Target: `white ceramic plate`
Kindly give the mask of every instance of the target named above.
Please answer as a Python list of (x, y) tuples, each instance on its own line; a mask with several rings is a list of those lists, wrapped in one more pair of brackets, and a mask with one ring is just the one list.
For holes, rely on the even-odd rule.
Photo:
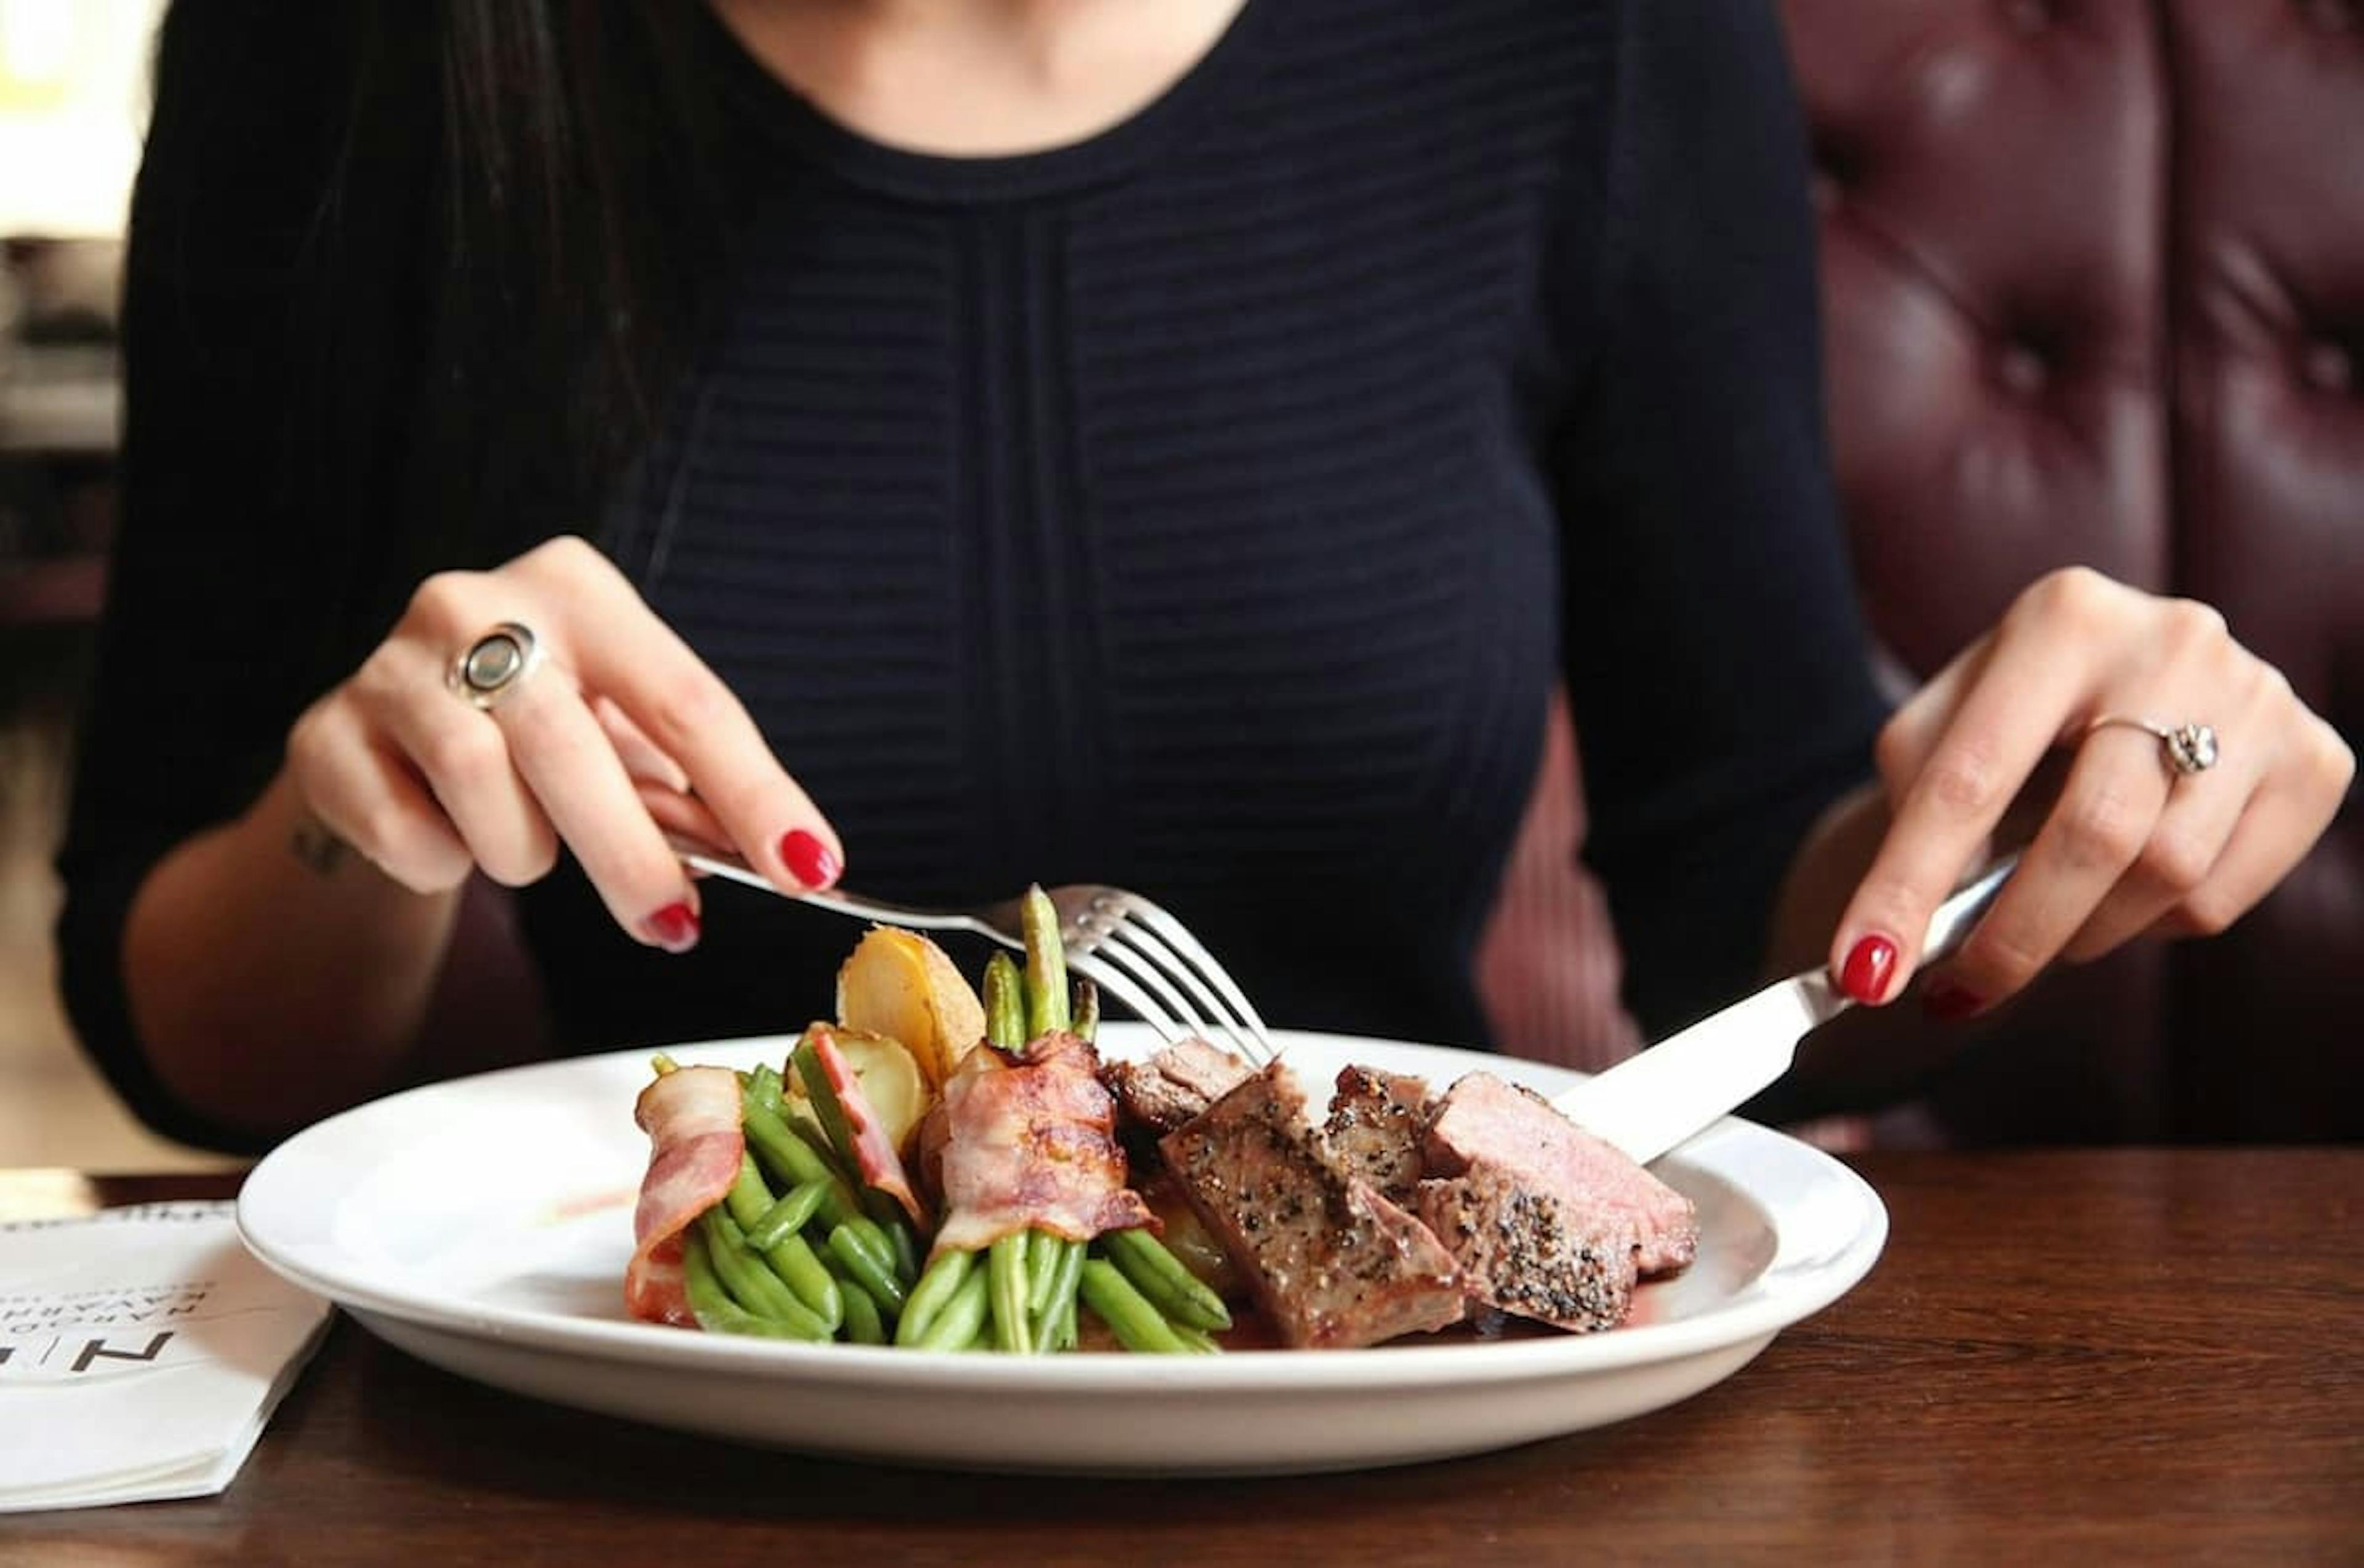
[[(1109, 1473), (1277, 1473), (1394, 1464), (1490, 1450), (1621, 1420), (1683, 1399), (1737, 1372), (1781, 1329), (1835, 1300), (1869, 1270), (1887, 1235), (1883, 1206), (1854, 1173), (1810, 1146), (1736, 1118), (1713, 1127), (1653, 1167), (1699, 1205), (1702, 1244), (1689, 1272), (1640, 1291), (1634, 1323), (1603, 1334), (1415, 1344), (1331, 1352), (1266, 1351), (1175, 1358), (1108, 1353), (1025, 1358), (746, 1340), (630, 1321), (620, 1301), (633, 1199), (648, 1151), (630, 1108), (650, 1073), (649, 1052), (632, 1051), (512, 1069), (408, 1091), (325, 1120), (272, 1151), (243, 1184), (238, 1218), (247, 1245), (279, 1273), (339, 1303), (385, 1341), (465, 1377), (563, 1405), (766, 1445), (926, 1465)], [(1317, 1094), (1346, 1062), (1422, 1074), (1437, 1088), (1479, 1066), (1555, 1094), (1576, 1075), (1539, 1064), (1431, 1047), (1324, 1035), (1285, 1034), (1288, 1060)], [(671, 1050), (678, 1061), (744, 1066), (783, 1060), (787, 1041), (764, 1039)], [(1154, 1046), (1139, 1026), (1110, 1025), (1102, 1049), (1121, 1055)]]

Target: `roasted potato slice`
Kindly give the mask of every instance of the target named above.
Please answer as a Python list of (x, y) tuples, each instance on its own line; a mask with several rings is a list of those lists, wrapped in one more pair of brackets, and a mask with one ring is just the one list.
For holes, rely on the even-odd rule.
[(931, 1093), (938, 1090), (970, 1050), (985, 1037), (985, 1017), (980, 998), (940, 947), (917, 932), (876, 926), (864, 935), (838, 972), (837, 1016), (843, 1028), (887, 1037), (908, 1048)]
[[(910, 1151), (918, 1127), (936, 1096), (926, 1084), (915, 1054), (893, 1037), (840, 1026), (826, 1027), (836, 1050), (859, 1082), (864, 1097), (899, 1153)], [(826, 1122), (812, 1106), (810, 1091), (802, 1071), (784, 1073), (786, 1098), (820, 1121)]]

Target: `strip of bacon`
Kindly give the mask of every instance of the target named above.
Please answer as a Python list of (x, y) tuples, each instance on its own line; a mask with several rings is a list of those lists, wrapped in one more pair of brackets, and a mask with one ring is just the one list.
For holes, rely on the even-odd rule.
[(941, 1177), (947, 1215), (932, 1251), (977, 1251), (1002, 1237), (1033, 1228), (1082, 1242), (1106, 1231), (1156, 1224), (1152, 1211), (1129, 1185), (1125, 1158), (1114, 1136), (1115, 1103), (1099, 1080), (1098, 1054), (1088, 1043), (1069, 1033), (1054, 1032), (1034, 1040), (1018, 1059), (986, 1046), (973, 1051), (944, 1086), (945, 1130)]
[(724, 1067), (695, 1066), (662, 1073), (641, 1092), (635, 1105), (635, 1121), (652, 1139), (652, 1152), (633, 1215), (636, 1249), (625, 1274), (627, 1308), (635, 1318), (690, 1327), (697, 1326), (687, 1299), (682, 1258), (684, 1232), (694, 1220), (726, 1195), (740, 1173), (744, 1149), (738, 1074)]
[[(851, 1148), (861, 1182), (898, 1202), (916, 1225), (924, 1229), (929, 1218), (913, 1187), (894, 1142), (828, 1026), (817, 1022), (808, 1028), (797, 1059), (799, 1073), (831, 1134)], [(816, 1085), (804, 1069), (808, 1059), (818, 1068), (823, 1084)], [(803, 1047), (811, 1048), (808, 1059)]]

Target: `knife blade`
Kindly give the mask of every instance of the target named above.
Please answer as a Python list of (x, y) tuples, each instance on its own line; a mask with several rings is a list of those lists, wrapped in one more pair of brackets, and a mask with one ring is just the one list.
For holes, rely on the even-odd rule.
[[(1856, 1005), (1832, 984), (1826, 971), (1817, 967), (1779, 981), (1674, 1034), (1561, 1095), (1552, 1103), (1570, 1119), (1645, 1165), (1730, 1113), (1788, 1072), (1802, 1037)], [(1989, 906), (2018, 862), (2015, 854), (1996, 862), (1942, 903), (1932, 917), (1923, 952), (1924, 964), (1954, 951)]]

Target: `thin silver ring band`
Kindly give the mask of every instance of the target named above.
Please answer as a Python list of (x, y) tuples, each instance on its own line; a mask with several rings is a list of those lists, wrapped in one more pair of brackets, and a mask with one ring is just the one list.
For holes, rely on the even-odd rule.
[(2217, 733), (2207, 723), (2191, 722), (2172, 726), (2136, 717), (2113, 714), (2095, 718), (2087, 728), (2087, 735), (2108, 726), (2137, 728), (2154, 737), (2159, 743), (2164, 764), (2174, 776), (2188, 777), (2203, 773), (2216, 765), (2221, 756)]

